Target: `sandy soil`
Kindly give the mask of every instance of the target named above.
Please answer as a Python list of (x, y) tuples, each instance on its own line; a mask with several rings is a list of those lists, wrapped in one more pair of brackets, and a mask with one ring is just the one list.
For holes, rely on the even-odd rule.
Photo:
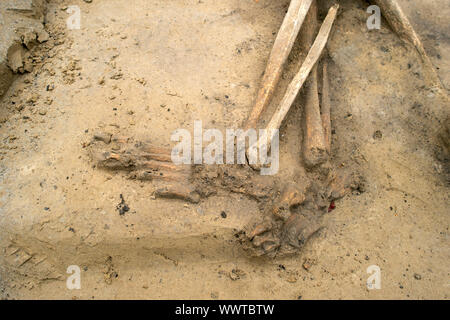
[[(448, 114), (448, 90), (425, 86), (421, 61), (414, 50), (399, 39), (383, 21), (381, 30), (367, 30), (366, 1), (344, 0), (329, 46), (332, 97), (333, 163), (344, 168), (363, 172), (367, 182), (365, 192), (351, 194), (336, 203), (336, 209), (325, 216), (323, 228), (298, 255), (273, 259), (248, 257), (232, 235), (259, 211), (256, 202), (236, 194), (220, 194), (197, 205), (151, 197), (156, 185), (127, 179), (124, 175), (102, 171), (93, 167), (85, 146), (95, 132), (102, 131), (152, 140), (155, 144), (170, 146), (170, 133), (177, 128), (191, 129), (194, 121), (202, 119), (204, 127), (223, 129), (238, 127), (247, 116), (253, 102), (271, 48), (289, 1), (141, 0), (95, 0), (88, 4), (81, 0), (65, 1), (51, 0), (48, 6), (46, 26), (51, 38), (41, 51), (45, 58), (33, 71), (18, 78), (0, 102), (0, 195), (1, 291), (4, 298), (27, 298), (100, 299), (105, 298), (182, 299), (448, 299), (450, 291), (449, 266), (449, 179), (448, 157), (436, 136)], [(417, 1), (402, 1), (410, 14), (421, 10), (413, 24), (431, 27), (417, 28), (444, 83), (448, 85), (448, 27), (443, 20), (433, 18), (433, 12), (440, 11), (440, 18), (450, 11), (430, 0), (426, 10), (422, 10)], [(300, 146), (302, 101), (300, 97), (289, 114), (280, 134), (280, 179), (289, 179), (300, 165)], [(273, 104), (268, 109), (273, 110), (305, 54), (296, 43)], [(70, 265), (79, 265), (82, 270), (82, 290), (67, 290), (65, 269)], [(77, 4), (82, 12), (81, 30), (67, 30), (65, 23), (69, 15), (62, 9)], [(381, 267), (381, 290), (367, 290), (367, 268), (372, 265)], [(131, 210), (122, 216), (116, 210), (122, 194)], [(323, 8), (329, 7), (333, 1), (321, 1)]]

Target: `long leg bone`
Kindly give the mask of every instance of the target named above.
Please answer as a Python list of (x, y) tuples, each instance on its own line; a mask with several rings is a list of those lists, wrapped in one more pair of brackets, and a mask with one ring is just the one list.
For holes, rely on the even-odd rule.
[(328, 63), (325, 58), (323, 63), (322, 78), (322, 91), (321, 108), (322, 126), (323, 126), (326, 149), (329, 156), (331, 153), (331, 113), (330, 94), (328, 74)]
[(270, 102), (281, 75), (283, 67), (292, 49), (293, 45), (313, 0), (291, 0), (290, 6), (279, 31), (273, 47), (270, 56), (265, 72), (260, 89), (259, 89), (255, 104), (248, 119), (245, 128), (255, 128), (261, 115)]
[[(285, 117), (306, 80), (311, 71), (320, 57), (326, 44), (331, 31), (332, 26), (337, 14), (339, 5), (337, 4), (331, 7), (309, 52), (299, 71), (290, 84), (283, 99), (275, 112), (266, 128), (266, 134), (268, 134), (271, 142), (277, 129), (279, 129)], [(256, 154), (259, 145), (260, 150), (267, 150), (268, 137), (264, 135), (261, 135), (260, 140), (249, 148), (249, 153)]]
[(425, 66), (428, 71), (430, 79), (433, 85), (442, 86), (441, 82), (431, 61), (425, 50), (423, 45), (419, 37), (415, 31), (399, 5), (396, 0), (374, 0), (375, 4), (381, 8), (383, 14), (390, 25), (402, 40), (412, 44), (416, 49), (420, 55)]
[(304, 130), (303, 153), (303, 157), (306, 167), (313, 167), (327, 160), (327, 153), (323, 127), (321, 118), (317, 84), (318, 79), (317, 66), (315, 66), (311, 72), (310, 79), (309, 77), (304, 110)]
[[(304, 129), (303, 152), (303, 156), (306, 166), (313, 167), (325, 161), (327, 156), (326, 146), (320, 111), (320, 105), (318, 93), (318, 68), (316, 64), (311, 71), (310, 77), (307, 82), (306, 93), (306, 97), (304, 109)], [(304, 27), (305, 42), (308, 46), (312, 45), (317, 28), (317, 6), (315, 0), (307, 17), (307, 22)]]

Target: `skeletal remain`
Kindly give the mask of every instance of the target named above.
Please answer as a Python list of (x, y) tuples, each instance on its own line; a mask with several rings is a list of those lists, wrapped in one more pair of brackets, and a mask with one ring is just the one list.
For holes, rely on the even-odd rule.
[[(338, 5), (333, 6), (325, 19), (314, 42), (314, 38), (317, 28), (317, 5), (315, 0), (311, 4), (311, 6), (303, 27), (302, 39), (304, 48), (309, 52), (298, 73), (289, 86), (283, 99), (266, 128), (266, 133), (273, 134), (272, 129), (279, 129), (281, 124), (305, 81), (307, 81), (306, 98), (304, 109), (304, 140), (303, 153), (306, 166), (312, 167), (327, 160), (329, 154), (330, 114), (329, 93), (329, 88), (327, 84), (322, 89), (326, 95), (322, 100), (322, 116), (318, 92), (318, 70), (317, 63), (327, 42), (334, 21), (338, 10)], [(282, 252), (286, 253), (301, 248), (308, 238), (320, 229), (320, 220), (323, 208), (327, 207), (333, 195), (341, 195), (349, 190), (345, 182), (336, 186), (329, 186), (327, 193), (321, 197), (316, 190), (324, 187), (317, 187), (307, 195), (310, 184), (307, 180), (295, 183), (288, 183), (280, 195), (274, 200), (273, 204), (266, 217), (261, 223), (249, 228), (247, 235), (251, 242), (253, 250), (258, 254), (265, 254), (272, 256)], [(248, 152), (255, 152), (258, 145), (261, 149), (268, 148), (268, 137), (263, 135), (257, 143), (249, 148)], [(301, 205), (301, 210), (293, 213), (293, 208)], [(333, 178), (330, 182), (341, 182), (340, 179)], [(329, 81), (325, 74), (324, 81)], [(326, 65), (323, 70), (326, 74)]]
[(257, 123), (261, 115), (270, 102), (281, 75), (283, 67), (291, 51), (296, 38), (310, 7), (312, 0), (291, 0), (291, 2), (287, 13), (281, 26), (272, 49), (269, 59), (255, 103), (246, 124), (245, 128), (256, 128)]
[(327, 153), (323, 127), (320, 111), (317, 83), (318, 79), (317, 70), (317, 66), (315, 66), (312, 71), (309, 79), (306, 93), (304, 109), (304, 129), (303, 152), (303, 156), (304, 162), (307, 167), (313, 167), (327, 160)]
[[(124, 170), (129, 171), (131, 175), (135, 176), (141, 180), (150, 180), (157, 179), (169, 181), (176, 181), (180, 178), (189, 176), (191, 168), (190, 166), (178, 166), (173, 163), (170, 155), (172, 150), (164, 148), (156, 147), (147, 144), (139, 143), (134, 145), (128, 139), (112, 138), (111, 143), (107, 149), (97, 149), (92, 154), (94, 160), (98, 162), (99, 166), (109, 169)], [(104, 141), (99, 139), (95, 136), (97, 140)]]
[[(320, 228), (320, 220), (325, 208), (336, 195), (340, 197), (348, 190), (346, 182), (333, 177), (329, 186), (327, 181), (313, 188), (310, 180), (307, 176), (295, 177), (292, 182), (282, 182), (284, 188), (280, 188), (281, 182), (274, 177), (262, 176), (247, 166), (231, 165), (214, 166), (198, 165), (174, 165), (171, 160), (171, 151), (166, 148), (155, 147), (151, 144), (100, 133), (95, 135), (89, 146), (92, 158), (98, 166), (107, 170), (121, 171), (127, 174), (128, 178), (140, 180), (150, 180), (157, 184), (154, 195), (159, 197), (184, 200), (193, 203), (197, 203), (211, 195), (217, 194), (223, 191), (241, 194), (257, 201), (265, 217), (263, 221), (248, 229), (243, 239), (254, 254), (271, 256), (298, 251), (308, 238)], [(325, 198), (317, 202), (318, 190), (322, 190)]]
[(309, 186), (309, 183), (300, 184), (298, 183), (288, 183), (284, 188), (279, 198), (275, 201), (271, 212), (274, 216), (278, 218), (286, 221), (289, 217), (291, 215), (290, 210), (293, 207), (301, 205), (306, 199), (306, 192)]
[(156, 147), (146, 143), (136, 142), (131, 139), (113, 137), (107, 134), (101, 133), (94, 135), (94, 141), (91, 142), (91, 156), (98, 166), (110, 170), (120, 170), (128, 173), (129, 178), (140, 180), (159, 180), (168, 182), (163, 188), (157, 189), (155, 193), (161, 197), (180, 198), (194, 203), (199, 202), (200, 198), (194, 187), (190, 182), (190, 178), (192, 173), (192, 167), (184, 165), (178, 166), (173, 163), (171, 159), (171, 150), (166, 148)]
[[(327, 153), (323, 127), (320, 111), (320, 105), (318, 93), (318, 68), (316, 64), (311, 71), (310, 76), (307, 82), (304, 110), (304, 129), (303, 152), (303, 157), (306, 167), (313, 167), (327, 160)], [(308, 14), (307, 18), (307, 22), (304, 27), (304, 41), (309, 46), (313, 44), (315, 34), (317, 27), (317, 6), (316, 1), (314, 1)]]
[(321, 114), (326, 150), (329, 156), (331, 153), (331, 109), (330, 94), (328, 74), (328, 61), (325, 59), (323, 63), (322, 76), (322, 87), (321, 110)]
[[(308, 205), (304, 205), (305, 201), (311, 201), (311, 195), (306, 193), (310, 182), (305, 181), (305, 184), (298, 184), (290, 183), (274, 201), (272, 208), (261, 222), (248, 228), (244, 233), (246, 239), (250, 240), (250, 249), (257, 255), (266, 255), (272, 257), (278, 254), (283, 254), (298, 251), (308, 239), (313, 234), (321, 227), (320, 221), (322, 214), (313, 204), (313, 210), (307, 209)], [(298, 206), (302, 208), (293, 209)]]
[(93, 161), (97, 163), (98, 167), (110, 170), (126, 172), (129, 179), (164, 182), (164, 184), (156, 189), (155, 196), (167, 198), (180, 199), (194, 203), (198, 203), (202, 197), (207, 197), (218, 192), (218, 190), (226, 190), (230, 192), (244, 194), (253, 199), (260, 201), (271, 199), (274, 190), (278, 189), (276, 180), (256, 174), (248, 167), (236, 166), (206, 166), (178, 165), (174, 164), (171, 158), (171, 150), (167, 148), (156, 147), (148, 143), (97, 133), (90, 145), (90, 154)]
[[(310, 176), (305, 175), (293, 178), (293, 182), (280, 182), (276, 177), (261, 176), (248, 166), (228, 165), (216, 166), (194, 165), (175, 165), (171, 158), (171, 150), (157, 147), (131, 139), (121, 139), (109, 134), (95, 134), (90, 146), (92, 157), (100, 167), (110, 170), (120, 170), (126, 172), (131, 179), (159, 181), (165, 184), (156, 188), (155, 195), (159, 197), (174, 198), (196, 203), (209, 196), (224, 191), (242, 194), (258, 201), (260, 209), (264, 214), (259, 222), (254, 224), (244, 232), (242, 240), (258, 255), (267, 255), (272, 257), (280, 253), (297, 252), (312, 235), (321, 228), (320, 219), (331, 201), (352, 189), (347, 179), (332, 175), (327, 178), (323, 173), (309, 172)], [(254, 108), (247, 122), (247, 128), (256, 126), (261, 114), (269, 103), (285, 62), (305, 17), (307, 22), (305, 26), (306, 50), (312, 45), (300, 70), (289, 86), (285, 95), (268, 125), (266, 132), (279, 128), (297, 95), (310, 74), (306, 94), (305, 117), (305, 162), (311, 166), (325, 161), (330, 149), (329, 102), (329, 92), (326, 64), (323, 71), (322, 106), (320, 106), (318, 92), (318, 69), (316, 65), (325, 47), (338, 10), (338, 5), (333, 6), (329, 11), (314, 41), (314, 36), (317, 29), (317, 9), (316, 0), (292, 0), (288, 13), (278, 34)], [(267, 142), (267, 137), (262, 136), (258, 143)], [(320, 157), (313, 153), (320, 149)], [(281, 183), (285, 186), (280, 188)]]
[(305, 210), (300, 214), (291, 215), (283, 226), (283, 231), (282, 237), (285, 242), (289, 245), (293, 247), (298, 249), (302, 247), (309, 238), (320, 229), (320, 225), (318, 221), (316, 213)]
[(197, 191), (189, 184), (183, 184), (179, 181), (174, 184), (167, 185), (161, 188), (159, 188), (155, 191), (155, 195), (162, 198), (177, 199), (184, 200), (193, 203), (200, 203), (201, 198)]
[(415, 47), (422, 59), (430, 78), (429, 80), (434, 85), (442, 86), (441, 82), (434, 67), (429, 58), (419, 37), (413, 28), (411, 24), (396, 0), (374, 0), (375, 4), (379, 6), (384, 16), (392, 28), (402, 40), (411, 44)]
[[(337, 4), (330, 8), (328, 13), (311, 48), (308, 53), (299, 71), (291, 82), (282, 100), (268, 124), (265, 132), (271, 136), (263, 135), (261, 136), (258, 142), (249, 148), (249, 152), (257, 152), (258, 144), (260, 149), (268, 150), (267, 146), (268, 140), (272, 141), (275, 130), (279, 129), (285, 117), (292, 105), (299, 92), (321, 55), (329, 37), (333, 23), (337, 15), (339, 6)], [(314, 138), (316, 136), (311, 135), (310, 138)], [(314, 145), (314, 143), (310, 143), (310, 145)]]
[(244, 238), (250, 241), (250, 247), (256, 255), (266, 255), (270, 257), (297, 252), (306, 242), (312, 236), (321, 229), (323, 216), (328, 209), (331, 202), (344, 196), (354, 190), (364, 192), (365, 179), (355, 172), (344, 173), (331, 170), (326, 180), (322, 182), (294, 179), (295, 183), (288, 183), (279, 196), (274, 199), (271, 209), (266, 212), (265, 218), (261, 221), (248, 227)]

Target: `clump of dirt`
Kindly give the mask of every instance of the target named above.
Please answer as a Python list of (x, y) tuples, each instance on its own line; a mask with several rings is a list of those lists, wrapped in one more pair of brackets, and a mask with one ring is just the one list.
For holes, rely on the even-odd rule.
[(14, 79), (14, 75), (32, 71), (35, 64), (42, 61), (39, 46), (49, 40), (49, 35), (43, 25), (46, 6), (44, 0), (28, 0), (23, 2), (3, 1), (0, 5), (0, 23), (2, 27), (0, 34), (0, 97), (4, 95)]
[(126, 204), (125, 200), (122, 194), (120, 194), (120, 197), (121, 201), (117, 206), (116, 208), (120, 215), (123, 215), (129, 211), (130, 211), (130, 207)]
[(104, 280), (106, 284), (111, 285), (114, 279), (118, 278), (119, 276), (120, 275), (116, 272), (112, 261), (112, 257), (110, 256), (106, 258), (103, 274), (104, 272)]

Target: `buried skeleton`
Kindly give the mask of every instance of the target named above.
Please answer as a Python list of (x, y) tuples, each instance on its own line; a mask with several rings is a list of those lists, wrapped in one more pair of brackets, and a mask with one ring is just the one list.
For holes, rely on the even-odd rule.
[[(171, 136), (171, 141), (179, 143), (172, 148), (171, 159), (176, 165), (187, 164), (247, 164), (246, 156), (250, 165), (261, 165), (260, 175), (273, 175), (277, 173), (279, 169), (279, 133), (278, 129), (259, 129), (259, 140), (256, 129), (241, 130), (243, 129), (226, 129), (225, 145), (225, 151), (226, 155), (224, 158), (224, 140), (222, 132), (217, 129), (208, 129), (203, 131), (202, 120), (194, 121), (193, 158), (192, 160), (192, 137), (190, 132), (185, 129), (178, 129), (173, 132)], [(247, 138), (249, 143), (248, 151), (246, 154), (246, 146)], [(203, 149), (203, 142), (210, 143)], [(269, 138), (270, 146), (266, 145)], [(235, 145), (235, 139), (238, 141)]]
[[(298, 252), (311, 236), (321, 229), (321, 218), (328, 208), (331, 201), (341, 198), (351, 190), (359, 189), (363, 178), (353, 170), (349, 172), (336, 168), (331, 161), (331, 127), (329, 89), (327, 71), (327, 59), (319, 63), (338, 11), (338, 4), (330, 8), (320, 28), (318, 28), (317, 7), (313, 7), (305, 24), (306, 46), (311, 47), (298, 72), (291, 81), (283, 98), (264, 129), (258, 131), (252, 128), (261, 128), (261, 117), (271, 97), (266, 95), (266, 86), (274, 87), (280, 77), (283, 64), (289, 52), (275, 50), (271, 55), (270, 69), (264, 73), (274, 75), (276, 79), (264, 79), (261, 92), (247, 121), (242, 124), (241, 130), (226, 130), (226, 134), (216, 129), (203, 130), (202, 121), (194, 121), (193, 133), (185, 129), (174, 130), (171, 135), (171, 141), (178, 143), (172, 148), (159, 147), (152, 144), (150, 140), (142, 140), (115, 134), (98, 134), (89, 144), (91, 158), (100, 169), (126, 172), (128, 178), (155, 182), (154, 197), (177, 199), (197, 204), (209, 197), (223, 193), (236, 193), (258, 202), (259, 214), (255, 214), (245, 226), (235, 234), (240, 244), (253, 255), (273, 257)], [(292, 170), (288, 177), (278, 176), (279, 162), (279, 130), (304, 83), (306, 85), (305, 104), (303, 121), (299, 123), (302, 127), (302, 155), (299, 160), (300, 166)], [(289, 48), (298, 31), (296, 19), (290, 24), (292, 16), (288, 15), (289, 28), (282, 32), (276, 48)], [(299, 12), (293, 16), (306, 18), (307, 7), (298, 7), (299, 1), (291, 2), (290, 11)], [(319, 86), (322, 92), (322, 99), (319, 99)], [(315, 29), (319, 29), (314, 40)], [(285, 37), (286, 32), (294, 36)], [(312, 71), (312, 78), (307, 78)]]

